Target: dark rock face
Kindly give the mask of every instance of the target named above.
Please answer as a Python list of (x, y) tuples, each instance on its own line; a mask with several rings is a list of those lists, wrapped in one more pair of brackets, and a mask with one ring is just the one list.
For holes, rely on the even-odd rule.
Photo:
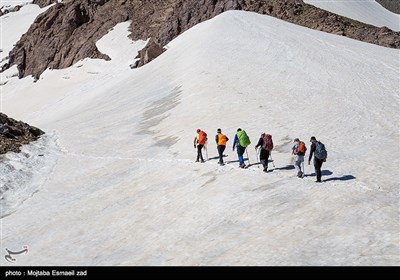
[(398, 0), (376, 0), (376, 2), (377, 2), (388, 10), (394, 13), (399, 14), (400, 14), (400, 1)]
[(395, 32), (386, 28), (379, 28), (352, 20), (317, 8), (307, 4), (300, 0), (268, 0), (264, 1), (248, 0), (79, 0), (71, 0), (58, 3), (42, 14), (38, 16), (34, 23), (10, 53), (9, 63), (3, 66), (2, 71), (17, 63), (20, 77), (32, 75), (37, 79), (46, 68), (60, 69), (68, 67), (85, 57), (109, 59), (109, 57), (99, 52), (95, 45), (96, 41), (106, 34), (114, 25), (120, 22), (131, 20), (131, 36), (133, 40), (151, 38), (149, 45), (139, 53), (139, 61), (136, 66), (140, 66), (154, 59), (157, 54), (161, 54), (162, 47), (183, 32), (203, 21), (211, 18), (227, 10), (245, 10), (273, 16), (283, 20), (310, 28), (335, 34), (391, 48), (400, 48), (400, 32)]
[(49, 5), (53, 3), (55, 3), (58, 1), (56, 0), (33, 0), (32, 4), (36, 4), (37, 5), (41, 8), (42, 8)]
[(152, 40), (150, 40), (146, 46), (141, 50), (140, 50), (138, 55), (134, 58), (140, 58), (136, 62), (133, 68), (136, 68), (144, 65), (148, 63), (159, 56), (160, 55), (166, 50)]
[(38, 139), (44, 132), (37, 128), (29, 125), (21, 121), (17, 121), (13, 119), (2, 113), (0, 113), (0, 154), (4, 154), (10, 151), (15, 152), (19, 152), (21, 146), (29, 143)]

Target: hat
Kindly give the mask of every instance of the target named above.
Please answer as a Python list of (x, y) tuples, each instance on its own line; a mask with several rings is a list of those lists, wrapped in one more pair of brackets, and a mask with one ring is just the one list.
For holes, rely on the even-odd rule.
[(221, 133), (221, 129), (219, 127), (217, 130), (217, 133)]
[(301, 141), (298, 139), (300, 138), (295, 138), (294, 141), (295, 142)]
[(316, 141), (316, 139), (313, 135), (310, 139), (310, 142), (315, 141)]
[(197, 128), (197, 132), (200, 132), (202, 130), (198, 129)]
[(242, 130), (243, 129), (239, 128), (238, 127), (237, 132)]

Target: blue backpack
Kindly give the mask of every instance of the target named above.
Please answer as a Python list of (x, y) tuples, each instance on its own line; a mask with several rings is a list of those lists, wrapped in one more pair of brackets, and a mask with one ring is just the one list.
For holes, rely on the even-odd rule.
[(315, 156), (316, 158), (322, 160), (326, 160), (327, 156), (327, 152), (325, 148), (325, 145), (322, 143), (318, 141), (317, 143), (316, 141), (316, 145)]

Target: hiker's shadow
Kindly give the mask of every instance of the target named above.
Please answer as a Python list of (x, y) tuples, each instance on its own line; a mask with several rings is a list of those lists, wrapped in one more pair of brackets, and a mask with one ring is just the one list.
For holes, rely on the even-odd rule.
[(334, 181), (346, 181), (355, 179), (357, 178), (352, 175), (344, 175), (340, 177), (334, 177), (328, 178), (324, 180), (323, 181), (323, 182)]
[[(342, 175), (344, 176), (336, 177), (332, 177), (325, 179), (321, 180), (324, 182), (335, 181), (347, 181), (356, 179), (357, 178), (352, 175)], [(329, 170), (322, 170), (321, 173), (322, 176), (329, 176), (333, 174), (334, 173)], [(306, 176), (304, 177), (312, 176), (316, 176), (316, 175), (315, 171), (314, 173), (304, 175)]]
[[(334, 173), (329, 170), (322, 170), (321, 172), (321, 176), (328, 176), (333, 174)], [(304, 175), (306, 176), (304, 177), (316, 176), (316, 175), (315, 171), (314, 173)]]
[[(226, 162), (228, 163), (237, 163), (240, 161), (237, 159), (236, 160), (232, 160)], [(248, 160), (248, 158), (243, 158), (244, 162), (246, 163)], [(254, 164), (249, 164), (248, 166), (252, 165)], [(217, 159), (219, 158), (218, 156)], [(257, 163), (253, 163), (255, 164)]]
[(260, 162), (256, 162), (254, 163), (248, 164), (247, 167), (248, 168), (252, 166), (262, 165), (261, 164)]
[(294, 165), (287, 165), (283, 167), (275, 167), (274, 170), (291, 170), (295, 169)]
[[(219, 156), (214, 156), (216, 157), (212, 157), (207, 160), (214, 160), (219, 159)], [(223, 155), (223, 158), (228, 157), (228, 155)]]

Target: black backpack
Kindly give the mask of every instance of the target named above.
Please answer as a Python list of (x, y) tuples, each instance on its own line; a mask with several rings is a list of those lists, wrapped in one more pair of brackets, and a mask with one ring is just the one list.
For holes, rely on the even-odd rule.
[(326, 160), (327, 156), (327, 152), (324, 144), (318, 141), (317, 143), (316, 141), (316, 145), (315, 156), (316, 158), (322, 160)]

